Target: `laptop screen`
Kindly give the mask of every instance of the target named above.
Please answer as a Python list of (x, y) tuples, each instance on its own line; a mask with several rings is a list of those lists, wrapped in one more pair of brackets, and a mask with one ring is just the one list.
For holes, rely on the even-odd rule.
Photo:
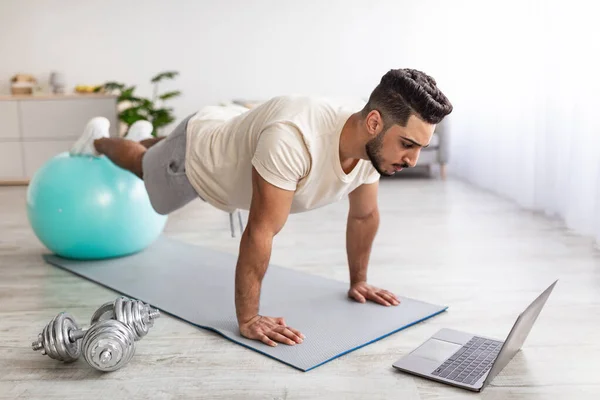
[(483, 385), (484, 386), (489, 382), (503, 369), (519, 350), (522, 346), (554, 287), (558, 281), (556, 281), (551, 285), (527, 307), (525, 311), (520, 314), (512, 328), (487, 377)]

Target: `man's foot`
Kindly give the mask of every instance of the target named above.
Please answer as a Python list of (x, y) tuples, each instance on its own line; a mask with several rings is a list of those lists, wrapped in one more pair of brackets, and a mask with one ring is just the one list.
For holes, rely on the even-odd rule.
[(110, 121), (104, 117), (95, 117), (88, 122), (81, 137), (74, 143), (70, 150), (70, 155), (82, 155), (101, 156), (94, 146), (94, 141), (98, 139), (111, 136), (109, 135)]
[(143, 120), (139, 120), (132, 124), (125, 137), (125, 139), (131, 140), (133, 141), (140, 142), (144, 140), (152, 138), (152, 132), (154, 129), (153, 125), (149, 121)]

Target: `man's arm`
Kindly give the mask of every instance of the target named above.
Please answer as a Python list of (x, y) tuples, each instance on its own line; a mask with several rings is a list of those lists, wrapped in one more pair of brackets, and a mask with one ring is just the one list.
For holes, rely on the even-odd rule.
[(346, 239), (346, 247), (350, 273), (350, 281), (351, 285), (361, 282), (366, 282), (368, 265), (373, 242), (376, 236), (379, 225), (379, 213), (377, 201), (378, 189), (378, 182), (361, 185), (349, 194), (349, 210), (347, 222)]
[(235, 299), (238, 322), (245, 322), (258, 315), (261, 283), (268, 266), (271, 254), (273, 238), (283, 227), (288, 217), (294, 192), (281, 189), (274, 186), (265, 181), (253, 167), (252, 172), (252, 180), (253, 192), (247, 225), (241, 239), (239, 256), (236, 269), (235, 286)]
[(241, 239), (235, 278), (235, 302), (237, 318), (242, 335), (254, 339), (260, 340), (270, 345), (275, 345), (275, 341), (289, 344), (300, 343), (302, 334), (296, 330), (286, 326), (282, 318), (263, 317), (259, 313), (260, 296), (262, 281), (270, 261), (273, 238), (283, 227), (288, 218), (294, 193), (293, 191), (281, 189), (265, 181), (253, 167), (252, 172), (252, 198), (247, 225)]
[(346, 246), (350, 277), (350, 286), (349, 295), (358, 301), (363, 302), (367, 300), (372, 300), (384, 305), (395, 305), (399, 303), (398, 299), (390, 292), (373, 287), (367, 284), (367, 274), (372, 245), (378, 231), (380, 219), (378, 205), (378, 182), (368, 184), (363, 184), (350, 193), (349, 198), (350, 205), (347, 222), (346, 241)]

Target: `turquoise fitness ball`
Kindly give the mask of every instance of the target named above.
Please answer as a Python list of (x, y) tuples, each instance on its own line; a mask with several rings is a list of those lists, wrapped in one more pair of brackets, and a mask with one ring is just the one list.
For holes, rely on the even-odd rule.
[(167, 216), (158, 214), (152, 207), (143, 181), (133, 174), (117, 166), (104, 156), (73, 155), (66, 152), (57, 155), (46, 162), (33, 176), (28, 187), (26, 200), (28, 218), (31, 226), (38, 239), (51, 251), (62, 257), (76, 259), (105, 259), (133, 254), (146, 248), (161, 235), (167, 220)]

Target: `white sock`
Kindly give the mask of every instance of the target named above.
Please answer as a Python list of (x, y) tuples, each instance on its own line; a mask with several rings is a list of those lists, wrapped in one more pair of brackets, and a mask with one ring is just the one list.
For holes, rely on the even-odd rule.
[(95, 117), (90, 120), (85, 127), (84, 131), (80, 138), (75, 142), (70, 151), (70, 155), (88, 155), (97, 156), (101, 155), (96, 150), (93, 144), (94, 140), (109, 136), (110, 121), (104, 117)]
[(154, 128), (152, 124), (148, 121), (144, 120), (139, 120), (132, 124), (125, 138), (126, 139), (138, 142), (147, 139), (152, 138), (152, 132)]

